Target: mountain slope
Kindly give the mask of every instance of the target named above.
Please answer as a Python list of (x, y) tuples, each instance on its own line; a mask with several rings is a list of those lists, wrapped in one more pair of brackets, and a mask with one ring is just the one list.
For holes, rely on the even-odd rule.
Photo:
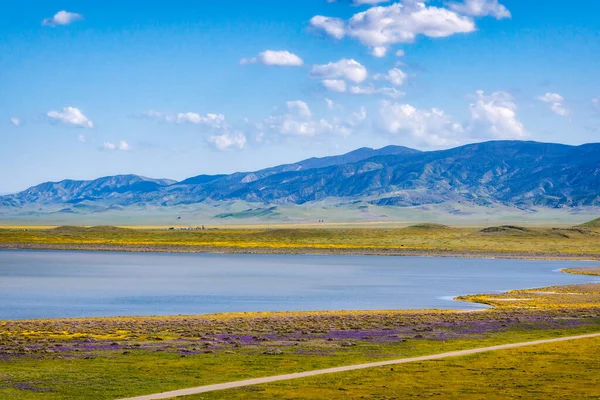
[(170, 192), (171, 196), (165, 204), (176, 204), (191, 196), (201, 201), (208, 199), (219, 200), (239, 199), (251, 202), (300, 204), (332, 197), (349, 198), (375, 197), (378, 205), (413, 205), (437, 203), (447, 201), (470, 201), (480, 204), (495, 202), (519, 205), (551, 206), (600, 205), (600, 144), (575, 147), (562, 145), (512, 141), (500, 141), (469, 145), (442, 151), (404, 154), (380, 155), (354, 162), (304, 170), (286, 171), (244, 182), (230, 179), (218, 180), (179, 192), (176, 184)]
[(182, 185), (198, 184), (214, 181), (213, 177), (225, 178), (224, 181), (231, 183), (249, 183), (273, 175), (286, 172), (301, 171), (350, 163), (357, 162), (373, 157), (381, 155), (403, 155), (418, 154), (422, 152), (402, 146), (387, 146), (380, 149), (373, 149), (364, 147), (342, 155), (319, 158), (314, 157), (295, 163), (282, 165), (253, 172), (241, 173), (236, 173), (229, 176), (219, 175), (212, 176), (202, 175), (192, 178), (186, 179), (178, 184)]
[(67, 181), (43, 184), (15, 195), (0, 197), (0, 207), (31, 204), (70, 204), (84, 202), (100, 203), (104, 206), (128, 206), (137, 205), (169, 206), (192, 204), (203, 202), (240, 200), (252, 203), (281, 204), (301, 204), (328, 199), (361, 199), (378, 205), (397, 206), (410, 206), (448, 202), (467, 202), (480, 205), (498, 203), (520, 207), (538, 206), (549, 207), (600, 206), (600, 143), (580, 146), (514, 141), (495, 141), (468, 145), (448, 150), (425, 152), (394, 146), (376, 150), (364, 148), (341, 156), (310, 159), (254, 172), (210, 176), (202, 175), (177, 183), (166, 180), (154, 180), (133, 175), (102, 178), (95, 181)]
[(155, 192), (166, 186), (176, 183), (176, 181), (165, 179), (155, 179), (134, 175), (119, 175), (100, 178), (95, 180), (87, 181), (64, 180), (59, 182), (48, 182), (35, 186), (15, 195), (1, 197), (0, 201), (10, 202), (21, 205), (35, 203), (39, 204), (74, 203), (85, 201), (104, 200), (114, 198), (125, 198), (134, 199), (145, 193)]

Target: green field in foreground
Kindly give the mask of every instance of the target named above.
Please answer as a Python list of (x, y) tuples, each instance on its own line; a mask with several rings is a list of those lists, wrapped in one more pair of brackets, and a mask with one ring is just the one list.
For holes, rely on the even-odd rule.
[[(526, 331), (515, 330), (482, 336), (478, 335), (450, 341), (420, 340), (379, 344), (358, 343), (351, 347), (334, 347), (322, 354), (323, 348), (316, 345), (282, 346), (282, 354), (265, 354), (264, 347), (251, 347), (183, 357), (179, 353), (142, 351), (99, 351), (84, 357), (54, 356), (14, 358), (0, 362), (0, 398), (9, 400), (18, 399), (111, 399), (264, 376), (344, 365), (494, 345), (599, 331), (600, 326), (573, 329)], [(345, 398), (339, 390), (345, 387), (350, 390), (356, 376), (341, 374), (317, 380), (320, 384), (311, 390), (305, 389), (313, 386), (312, 381), (303, 381), (263, 388), (213, 394), (209, 398), (245, 398), (251, 394), (256, 398)], [(391, 392), (381, 387), (398, 375), (387, 370), (376, 369), (357, 374), (373, 377), (359, 388), (361, 393), (369, 392), (383, 396)], [(597, 341), (583, 341), (579, 346), (573, 347), (565, 361), (567, 365), (579, 365), (585, 361), (593, 364), (599, 345)], [(430, 385), (430, 391), (439, 386), (434, 368), (431, 380), (427, 381), (423, 364), (416, 368), (422, 378), (419, 386)], [(481, 371), (490, 371), (497, 367), (496, 360), (491, 356), (492, 363)], [(586, 374), (589, 369), (584, 364), (576, 370)], [(436, 369), (440, 362), (430, 362)], [(472, 366), (468, 373), (476, 375)], [(332, 391), (338, 397), (328, 397)], [(298, 396), (306, 390), (306, 397)], [(407, 367), (395, 368), (400, 372)], [(505, 359), (500, 353), (495, 357)], [(461, 365), (462, 361), (450, 361)], [(522, 383), (530, 383), (528, 378)], [(560, 344), (561, 349), (568, 345)], [(496, 385), (503, 381), (494, 381)]]
[(440, 254), (530, 256), (547, 257), (600, 257), (600, 228), (593, 226), (581, 226), (569, 228), (528, 228), (512, 226), (489, 227), (484, 229), (456, 228), (433, 224), (421, 224), (405, 228), (375, 228), (371, 227), (347, 228), (243, 229), (185, 230), (133, 229), (106, 227), (62, 227), (50, 229), (0, 229), (0, 247), (75, 249), (141, 251), (205, 251), (287, 253), (317, 252), (330, 253), (405, 254)]
[(536, 399), (600, 399), (600, 364), (597, 357), (600, 351), (600, 339), (594, 338), (557, 344), (546, 344), (536, 346), (468, 356), (452, 359), (422, 362), (384, 368), (377, 368), (274, 383), (186, 397), (190, 400), (209, 399), (351, 399), (395, 399), (418, 398), (447, 399), (505, 399), (509, 398)]

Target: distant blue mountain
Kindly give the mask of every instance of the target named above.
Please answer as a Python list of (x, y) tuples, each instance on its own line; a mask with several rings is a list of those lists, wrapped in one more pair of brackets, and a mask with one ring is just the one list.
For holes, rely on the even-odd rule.
[(200, 175), (180, 182), (164, 179), (153, 179), (130, 175), (107, 177), (91, 181), (65, 181), (42, 184), (13, 195), (0, 197), (0, 207), (22, 207), (28, 205), (100, 205), (104, 207), (125, 207), (137, 205), (169, 206), (214, 201), (240, 200), (270, 204), (299, 204), (333, 198), (348, 200), (359, 199), (380, 205), (408, 206), (456, 201), (483, 205), (497, 203), (515, 206), (569, 207), (576, 206), (600, 206), (600, 144), (588, 144), (580, 146), (517, 141), (494, 141), (467, 145), (447, 150), (425, 152), (398, 146), (389, 146), (378, 150), (363, 148), (338, 156), (311, 159), (257, 171), (227, 175)]

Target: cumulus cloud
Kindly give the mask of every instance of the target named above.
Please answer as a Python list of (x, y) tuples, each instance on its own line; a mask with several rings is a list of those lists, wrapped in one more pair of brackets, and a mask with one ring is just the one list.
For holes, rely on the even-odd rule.
[(323, 30), (327, 34), (337, 39), (341, 39), (345, 36), (346, 32), (345, 24), (344, 20), (338, 18), (334, 18), (322, 16), (314, 16), (310, 21), (311, 26)]
[(66, 107), (61, 111), (48, 111), (47, 116), (53, 121), (58, 122), (63, 124), (68, 125), (76, 126), (86, 128), (93, 128), (94, 125), (92, 121), (87, 118), (78, 108), (72, 107)]
[(372, 49), (371, 53), (374, 57), (381, 58), (385, 57), (388, 49), (384, 46), (377, 46)]
[(335, 134), (345, 136), (350, 134), (352, 130), (350, 123), (343, 122), (336, 118), (330, 120), (314, 117), (313, 114), (307, 104), (301, 101), (291, 101), (286, 103), (286, 112), (272, 115), (254, 127), (263, 135), (266, 133), (280, 134), (288, 136), (301, 136), (310, 137), (323, 134)]
[(393, 98), (398, 98), (404, 96), (405, 93), (397, 90), (397, 89), (389, 87), (384, 87), (378, 88), (371, 84), (364, 86), (353, 86), (349, 88), (349, 93), (357, 95), (382, 95), (387, 96)]
[(327, 102), (327, 107), (329, 110), (333, 110), (336, 106), (335, 102), (327, 98), (325, 98), (326, 104)]
[(53, 17), (44, 19), (42, 22), (42, 25), (47, 26), (51, 26), (53, 27), (61, 25), (68, 25), (76, 21), (82, 20), (84, 18), (81, 14), (69, 12), (63, 10), (56, 13)]
[(21, 125), (21, 120), (19, 118), (15, 117), (11, 117), (9, 120), (12, 125), (17, 126), (17, 127)]
[(347, 88), (346, 82), (343, 80), (338, 80), (328, 79), (326, 80), (322, 80), (321, 82), (322, 84), (328, 91), (342, 93), (346, 92)]
[(241, 132), (225, 132), (218, 135), (209, 136), (208, 142), (213, 145), (216, 149), (220, 151), (235, 150), (242, 150), (245, 146), (247, 142), (246, 136)]
[(225, 123), (225, 116), (222, 114), (218, 114), (210, 113), (203, 115), (193, 112), (165, 113), (151, 110), (141, 113), (142, 118), (163, 122), (179, 124), (190, 124), (203, 125), (215, 128), (222, 127)]
[(511, 95), (505, 92), (495, 92), (487, 95), (482, 91), (476, 91), (476, 100), (470, 104), (470, 110), (472, 121), (471, 132), (477, 136), (490, 137), (500, 139), (525, 138), (528, 134), (522, 122), (518, 120), (516, 112), (518, 108), (514, 102)]
[(312, 116), (312, 113), (308, 105), (304, 102), (300, 100), (295, 100), (297, 101), (290, 101), (286, 102), (287, 109), (292, 112), (295, 112), (302, 117), (308, 118)]
[(362, 82), (369, 76), (366, 68), (358, 62), (353, 59), (342, 59), (337, 62), (332, 62), (322, 65), (313, 65), (311, 72), (311, 77), (323, 79), (343, 79), (358, 83)]
[(118, 149), (122, 151), (128, 151), (132, 150), (132, 147), (125, 141), (123, 140), (119, 142)]
[(360, 110), (357, 112), (355, 112), (352, 114), (354, 121), (361, 122), (361, 121), (365, 121), (367, 117), (367, 111), (365, 107), (363, 106), (361, 106)]
[(401, 58), (405, 56), (405, 51), (403, 50), (397, 50), (395, 53), (396, 56)]
[(385, 48), (400, 43), (411, 43), (420, 35), (434, 38), (445, 37), (460, 33), (468, 33), (476, 30), (474, 21), (468, 16), (464, 16), (445, 8), (428, 6), (424, 2), (413, 0), (407, 0), (387, 6), (378, 6), (356, 14), (347, 21), (323, 16), (314, 16), (310, 22), (313, 27), (322, 30), (329, 35), (339, 39), (347, 35), (358, 40), (364, 45), (374, 48), (378, 47)]
[(556, 93), (548, 93), (550, 92), (538, 97), (538, 101), (539, 100), (543, 102), (554, 103), (561, 102), (565, 99), (562, 96)]
[(570, 113), (567, 107), (565, 107), (563, 103), (564, 99), (560, 94), (554, 93), (548, 93), (538, 97), (537, 99), (543, 102), (547, 103), (551, 103), (549, 107), (550, 110), (557, 115), (565, 117), (569, 115)]
[(459, 13), (476, 17), (492, 16), (499, 20), (506, 18), (511, 18), (511, 13), (503, 4), (499, 4), (498, 0), (465, 0), (462, 2), (452, 2), (448, 3), (449, 8)]
[(117, 147), (114, 143), (110, 142), (104, 142), (103, 147), (103, 149), (108, 151), (112, 151), (116, 150)]
[(264, 65), (275, 66), (303, 66), (303, 60), (298, 56), (288, 51), (282, 50), (267, 50), (258, 54), (258, 56), (249, 59), (245, 58), (240, 60), (240, 64), (260, 63)]
[(411, 140), (417, 144), (435, 147), (447, 146), (459, 144), (457, 137), (464, 133), (462, 125), (456, 123), (442, 110), (436, 108), (428, 109), (419, 109), (409, 104), (400, 104), (387, 101), (383, 101), (380, 106), (379, 114), (377, 123), (383, 131), (391, 134), (404, 136)]
[(409, 76), (404, 72), (397, 68), (393, 68), (388, 71), (387, 74), (379, 74), (374, 77), (377, 80), (384, 80), (390, 83), (395, 86), (402, 86), (407, 78)]
[(570, 112), (562, 103), (554, 103), (550, 106), (550, 110), (556, 114), (557, 115), (562, 116), (564, 117), (569, 116)]
[[(108, 151), (128, 151), (132, 150), (132, 148), (126, 141), (122, 140), (118, 143), (108, 142), (104, 142), (102, 148), (103, 150)], [(80, 141), (85, 142), (85, 136), (82, 141), (81, 139), (82, 134), (80, 136)]]
[(600, 113), (600, 97), (596, 97), (598, 98), (593, 98), (592, 97), (591, 102), (593, 109), (599, 113)]
[(215, 114), (209, 113), (204, 116), (197, 113), (191, 112), (184, 113), (178, 113), (175, 118), (174, 122), (181, 124), (189, 123), (192, 124), (203, 124), (215, 127), (221, 126), (225, 120), (225, 116), (221, 114)]

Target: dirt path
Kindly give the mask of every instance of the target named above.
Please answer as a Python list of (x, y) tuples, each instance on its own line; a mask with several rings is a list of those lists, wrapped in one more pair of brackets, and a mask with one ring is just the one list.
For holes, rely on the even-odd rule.
[(582, 339), (600, 337), (600, 333), (591, 334), (517, 343), (449, 352), (431, 355), (370, 363), (346, 366), (296, 373), (266, 377), (226, 383), (210, 385), (142, 396), (124, 399), (120, 400), (147, 400), (164, 399), (235, 388), (274, 382), (308, 377), (326, 374), (344, 372), (362, 369), (417, 362), (442, 359), (444, 358), (465, 356), (475, 354), (515, 348)]

